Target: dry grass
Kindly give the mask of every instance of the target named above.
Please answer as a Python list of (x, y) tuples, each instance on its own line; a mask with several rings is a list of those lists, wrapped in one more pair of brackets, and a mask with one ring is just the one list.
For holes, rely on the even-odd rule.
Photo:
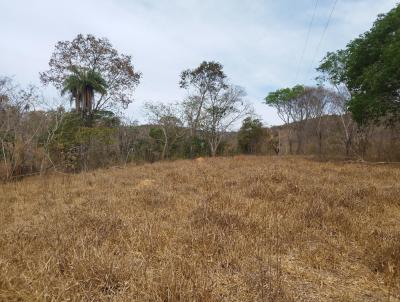
[(0, 301), (400, 301), (400, 168), (388, 166), (370, 166), (354, 164), (320, 163), (298, 158), (241, 157), (182, 161), (97, 171), (78, 175), (30, 178), (20, 182), (0, 186)]

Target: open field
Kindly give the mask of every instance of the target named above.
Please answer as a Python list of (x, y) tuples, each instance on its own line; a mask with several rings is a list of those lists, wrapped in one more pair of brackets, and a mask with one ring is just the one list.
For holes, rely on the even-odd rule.
[(116, 169), (101, 170), (75, 175), (59, 175), (52, 177), (34, 177), (15, 183), (0, 186), (0, 301), (400, 301), (400, 168), (395, 166), (378, 166), (338, 163), (321, 163), (299, 158), (255, 157), (236, 157), (159, 163)]

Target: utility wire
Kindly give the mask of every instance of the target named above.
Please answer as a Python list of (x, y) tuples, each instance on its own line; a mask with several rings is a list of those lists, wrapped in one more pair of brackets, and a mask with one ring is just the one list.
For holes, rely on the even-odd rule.
[(300, 72), (301, 65), (302, 65), (306, 50), (307, 50), (311, 32), (314, 22), (318, 5), (318, 0), (315, 0), (315, 2), (313, 14), (310, 22), (304, 46), (301, 54), (300, 59), (298, 63), (296, 74), (295, 83), (297, 82)]
[(338, 2), (340, 0), (335, 0), (331, 10), (330, 13), (329, 17), (326, 23), (320, 40), (318, 44), (312, 60), (311, 63), (310, 67), (308, 71), (307, 76), (310, 75), (311, 72), (315, 61), (319, 51), (321, 47), (325, 37), (327, 31), (329, 26)]

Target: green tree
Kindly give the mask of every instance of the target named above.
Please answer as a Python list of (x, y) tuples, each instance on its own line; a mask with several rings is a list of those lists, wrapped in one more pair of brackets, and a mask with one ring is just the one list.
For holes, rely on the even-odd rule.
[(352, 95), (352, 99), (349, 103), (349, 108), (357, 122), (361, 125), (370, 121), (378, 121), (384, 116), (388, 122), (400, 121), (400, 68), (400, 37), (399, 33), (400, 27), (400, 6), (398, 5), (388, 13), (380, 15), (371, 29), (350, 43), (347, 47), (347, 53), (345, 79), (347, 85)]
[(288, 88), (280, 89), (274, 92), (269, 93), (265, 100), (266, 104), (276, 109), (278, 114), (278, 115), (285, 124), (288, 124), (294, 121), (295, 107), (297, 102), (303, 94), (305, 90), (305, 87), (301, 85), (297, 85), (292, 88)]
[(293, 152), (292, 148), (293, 143), (292, 136), (293, 129), (295, 130), (298, 137), (298, 142), (297, 153), (301, 153), (302, 134), (302, 129), (304, 126), (304, 122), (307, 117), (306, 107), (302, 101), (305, 93), (306, 88), (301, 85), (297, 85), (292, 88), (288, 88), (280, 89), (274, 92), (269, 93), (265, 99), (265, 103), (270, 106), (277, 110), (278, 115), (288, 128), (289, 132), (288, 136), (289, 144), (289, 148), (291, 155)]
[(65, 79), (61, 93), (64, 94), (68, 92), (75, 101), (76, 110), (83, 113), (84, 117), (92, 114), (94, 104), (93, 101), (95, 92), (103, 95), (107, 93), (107, 86), (106, 81), (102, 78), (101, 74), (95, 71), (77, 67), (77, 66), (70, 67), (71, 75)]
[(251, 117), (247, 117), (243, 122), (241, 127), (238, 133), (238, 144), (241, 152), (248, 154), (253, 154), (259, 152), (260, 145), (261, 145), (264, 134), (262, 122), (258, 119), (254, 119)]

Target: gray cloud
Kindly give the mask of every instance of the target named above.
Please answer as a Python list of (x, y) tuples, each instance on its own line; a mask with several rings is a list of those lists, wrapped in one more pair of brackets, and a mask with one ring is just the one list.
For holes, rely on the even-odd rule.
[(310, 84), (315, 76), (313, 69), (326, 52), (344, 47), (349, 41), (370, 28), (377, 15), (386, 12), (396, 5), (397, 0), (340, 0), (324, 40), (312, 63), (315, 51), (334, 0), (320, 0), (308, 47), (301, 65), (299, 67), (299, 57), (304, 44), (315, 0), (280, 0), (213, 0), (138, 0), (134, 1), (78, 0), (63, 1), (41, 0), (31, 1), (16, 0), (0, 2), (0, 10), (3, 14), (0, 23), (0, 70), (3, 75), (15, 75), (16, 80), (24, 84), (30, 82), (38, 84), (38, 72), (47, 69), (47, 64), (55, 43), (59, 40), (71, 40), (79, 33), (89, 33), (108, 38), (119, 51), (133, 56), (135, 65), (143, 74), (143, 79), (136, 93), (136, 101), (128, 110), (128, 114), (142, 121), (140, 106), (145, 100), (174, 101), (183, 98), (185, 93), (178, 88), (178, 76), (183, 69), (196, 66), (203, 60), (217, 60), (224, 64), (227, 73), (233, 82), (246, 88), (249, 100), (253, 102), (257, 112), (267, 124), (278, 124), (279, 120), (273, 110), (262, 104), (262, 100), (269, 91), (282, 87), (295, 84), (297, 66), (301, 72), (298, 81)]

